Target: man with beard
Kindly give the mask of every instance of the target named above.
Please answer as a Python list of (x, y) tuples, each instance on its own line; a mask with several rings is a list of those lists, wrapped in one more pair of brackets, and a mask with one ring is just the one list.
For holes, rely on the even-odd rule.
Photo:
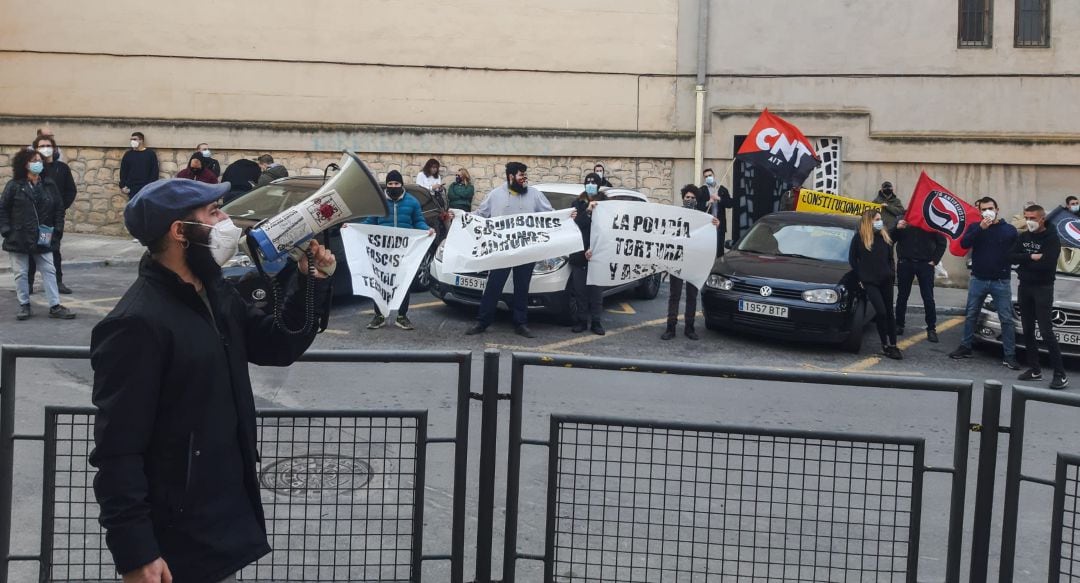
[[(272, 316), (247, 308), (236, 291), (222, 279), (220, 266), (234, 255), (241, 232), (221, 210), (218, 201), (230, 187), (173, 178), (148, 184), (128, 203), (124, 215), (126, 228), (149, 249), (140, 264), (138, 278), (110, 314), (92, 330), (91, 361), (94, 372), (93, 402), (98, 408), (95, 424), (95, 447), (89, 459), (99, 471), (93, 483), (108, 546), (124, 583), (205, 582), (233, 581), (235, 572), (270, 552), (259, 493), (254, 402), (247, 364), (287, 366), (301, 356), (314, 340), (315, 329), (292, 335), (279, 327)], [(306, 258), (302, 259), (290, 290), (314, 284), (316, 297), (325, 297), (335, 257), (316, 242), (310, 243), (318, 271), (310, 283)], [(305, 318), (303, 294), (291, 293), (281, 316), (286, 327), (298, 329)], [(315, 312), (321, 316), (327, 306), (321, 301)]]
[[(534, 261), (513, 267), (490, 270), (483, 295), (476, 324), (466, 331), (466, 335), (476, 335), (484, 332), (494, 320), (497, 304), (507, 280), (512, 272), (514, 285), (512, 307), (512, 316), (516, 334), (528, 338), (535, 338), (535, 334), (528, 328), (527, 319), (528, 293), (534, 267)], [(506, 183), (492, 190), (481, 204), (475, 214), (488, 218), (524, 213), (547, 212), (554, 210), (543, 192), (527, 185), (527, 166), (519, 162), (510, 162), (505, 167)], [(572, 216), (576, 219), (576, 211)]]

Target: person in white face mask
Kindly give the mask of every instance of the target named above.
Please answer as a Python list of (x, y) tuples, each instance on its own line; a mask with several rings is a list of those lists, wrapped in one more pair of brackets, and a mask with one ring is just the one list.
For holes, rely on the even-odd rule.
[(202, 159), (201, 162), (203, 168), (213, 173), (215, 177), (220, 177), (221, 173), (220, 162), (212, 157), (212, 152), (208, 143), (200, 143), (197, 147), (195, 153), (199, 155)]
[[(274, 316), (249, 307), (221, 276), (221, 266), (235, 254), (241, 231), (221, 210), (218, 202), (230, 186), (180, 179), (151, 182), (126, 205), (124, 216), (126, 228), (149, 249), (139, 265), (139, 276), (109, 315), (93, 328), (90, 359), (94, 370), (93, 402), (99, 410), (95, 422), (95, 448), (89, 460), (98, 470), (94, 486), (107, 543), (118, 571), (129, 581), (222, 581), (269, 552), (258, 484), (255, 407), (247, 365), (289, 366), (314, 342), (316, 329), (292, 335), (276, 325)], [(302, 290), (287, 297), (281, 317), (293, 329), (305, 319), (304, 278), (309, 277), (306, 257), (284, 289)], [(328, 307), (329, 280), (317, 270), (314, 276), (315, 313), (321, 319)], [(332, 271), (333, 254), (313, 240), (310, 245), (318, 270)]]
[(1065, 201), (1065, 208), (1067, 209), (1075, 215), (1080, 217), (1080, 199), (1076, 196), (1068, 196)]
[(145, 136), (140, 132), (132, 132), (130, 143), (131, 149), (126, 152), (122, 158), (119, 176), (119, 184), (121, 191), (131, 199), (146, 185), (159, 179), (159, 165), (157, 156), (155, 151), (146, 147), (145, 142)]
[(875, 311), (874, 321), (882, 344), (882, 355), (898, 361), (904, 357), (897, 345), (897, 334), (894, 316), (893, 289), (895, 278), (895, 259), (892, 240), (885, 226), (881, 212), (871, 208), (863, 213), (856, 233), (852, 240), (849, 252), (849, 261), (859, 285), (864, 291), (867, 301)]

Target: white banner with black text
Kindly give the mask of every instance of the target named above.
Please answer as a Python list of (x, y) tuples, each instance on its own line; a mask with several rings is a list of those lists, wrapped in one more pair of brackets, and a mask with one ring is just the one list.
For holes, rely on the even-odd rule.
[(443, 251), (444, 269), (450, 273), (470, 273), (502, 268), (508, 268), (532, 262), (568, 255), (584, 249), (581, 231), (571, 218), (572, 208), (553, 212), (517, 214), (491, 218), (484, 218), (474, 214), (456, 212)]
[(400, 308), (426, 253), (435, 239), (428, 231), (348, 223), (341, 226), (341, 236), (349, 269), (351, 274), (353, 295), (368, 297), (374, 301), (383, 315)]
[(707, 213), (668, 205), (623, 201), (602, 201), (597, 204), (592, 214), (591, 241), (592, 256), (589, 265), (587, 281), (588, 285), (613, 286), (643, 278), (656, 273), (666, 272), (700, 288), (704, 285), (712, 269), (716, 255), (717, 229), (712, 223), (713, 217)]

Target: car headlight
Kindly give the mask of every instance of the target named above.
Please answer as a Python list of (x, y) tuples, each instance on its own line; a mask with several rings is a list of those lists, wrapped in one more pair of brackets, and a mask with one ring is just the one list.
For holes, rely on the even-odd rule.
[(707, 287), (728, 291), (732, 289), (734, 285), (734, 281), (722, 276), (713, 274), (709, 276), (706, 282)]
[(253, 262), (249, 256), (242, 252), (238, 252), (222, 266), (223, 268), (238, 267), (249, 267), (253, 266)]
[(558, 257), (558, 258), (542, 260), (535, 262), (533, 274), (536, 275), (540, 275), (552, 273), (563, 267), (567, 262), (567, 257)]
[(445, 245), (446, 244), (445, 240), (438, 246), (435, 256), (435, 260), (441, 263), (443, 260)]
[(834, 289), (815, 289), (802, 292), (802, 298), (806, 301), (811, 303), (828, 304), (836, 304), (839, 300), (839, 293)]

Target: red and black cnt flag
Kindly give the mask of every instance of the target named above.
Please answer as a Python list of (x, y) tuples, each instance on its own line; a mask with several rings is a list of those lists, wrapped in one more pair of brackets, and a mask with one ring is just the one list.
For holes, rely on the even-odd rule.
[(956, 256), (964, 256), (968, 250), (960, 247), (960, 240), (964, 232), (969, 226), (980, 222), (981, 216), (978, 209), (964, 201), (930, 178), (924, 171), (918, 181), (907, 209), (904, 219), (910, 226), (945, 235), (950, 241), (950, 252)]
[(749, 133), (736, 155), (736, 159), (750, 163), (765, 169), (789, 186), (800, 186), (821, 162), (812, 144), (797, 127), (765, 109)]

